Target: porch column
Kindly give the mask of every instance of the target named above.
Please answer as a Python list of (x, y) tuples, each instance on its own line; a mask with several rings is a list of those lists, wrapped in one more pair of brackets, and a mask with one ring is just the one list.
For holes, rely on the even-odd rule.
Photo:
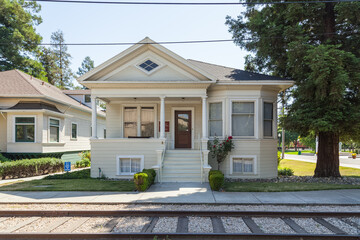
[(96, 96), (91, 95), (91, 99), (92, 113), (92, 138), (97, 138), (97, 111), (96, 100)]
[(202, 96), (202, 137), (203, 139), (207, 139), (208, 137), (207, 119), (207, 96)]
[(164, 139), (165, 137), (165, 96), (161, 96), (160, 98), (161, 102), (160, 109), (160, 138)]

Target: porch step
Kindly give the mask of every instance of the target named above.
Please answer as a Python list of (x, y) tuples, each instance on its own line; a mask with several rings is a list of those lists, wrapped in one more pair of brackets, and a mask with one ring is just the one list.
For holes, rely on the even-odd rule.
[(164, 157), (162, 177), (162, 182), (200, 182), (201, 180), (200, 166), (201, 162), (199, 150), (167, 150)]

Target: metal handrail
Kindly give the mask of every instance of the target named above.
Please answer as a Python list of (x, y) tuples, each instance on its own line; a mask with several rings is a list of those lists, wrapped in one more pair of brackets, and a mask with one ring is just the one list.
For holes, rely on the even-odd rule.
[(165, 138), (164, 143), (164, 148), (162, 154), (160, 166), (159, 171), (159, 180), (161, 184), (162, 182), (162, 173), (164, 164), (163, 164), (165, 156), (165, 154), (167, 147), (167, 143)]
[(203, 182), (203, 157), (202, 146), (202, 142), (200, 137), (200, 133), (198, 136), (199, 141), (200, 157), (200, 166), (201, 164), (200, 168), (201, 180), (201, 185)]

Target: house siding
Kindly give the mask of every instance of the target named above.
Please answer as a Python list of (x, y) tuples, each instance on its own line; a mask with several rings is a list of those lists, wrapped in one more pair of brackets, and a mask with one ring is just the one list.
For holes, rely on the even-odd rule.
[(6, 120), (7, 114), (5, 113), (1, 114), (0, 115), (0, 152), (6, 152), (7, 150), (7, 122)]

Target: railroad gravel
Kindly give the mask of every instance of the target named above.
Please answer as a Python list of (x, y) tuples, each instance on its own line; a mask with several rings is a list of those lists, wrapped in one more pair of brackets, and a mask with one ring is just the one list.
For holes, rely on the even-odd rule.
[(314, 234), (332, 234), (334, 233), (322, 225), (310, 218), (292, 218), (297, 224), (309, 233)]
[(285, 222), (278, 218), (270, 218), (263, 217), (259, 218), (252, 218), (257, 225), (266, 233), (295, 233)]
[(73, 228), (77, 226), (79, 222), (85, 219), (84, 217), (69, 217), (69, 220), (68, 220), (62, 224), (58, 226), (51, 231), (53, 233), (68, 233), (73, 231), (77, 229), (78, 228)]
[(360, 226), (360, 218), (358, 217), (349, 217), (351, 218), (346, 218), (349, 220)]
[(0, 210), (102, 210), (100, 211), (107, 210), (172, 210), (185, 211), (189, 210), (220, 211), (294, 211), (299, 212), (308, 211), (312, 212), (314, 211), (349, 212), (360, 212), (360, 205), (343, 206), (335, 205), (318, 206), (296, 205), (250, 205), (230, 204), (228, 205), (224, 204), (220, 205), (204, 204), (181, 205), (173, 204), (102, 204), (52, 204), (0, 204)]
[(81, 225), (81, 226), (74, 231), (74, 233), (91, 233), (104, 232), (108, 232), (112, 230), (107, 228), (106, 229), (106, 224), (112, 220), (114, 218), (104, 217), (100, 217), (96, 218), (92, 218), (87, 221), (86, 224)]
[(194, 233), (211, 233), (213, 232), (212, 223), (211, 219), (208, 217), (189, 217), (189, 223), (188, 228), (189, 232)]
[(13, 229), (12, 228), (23, 223), (29, 219), (29, 217), (10, 217), (0, 223), (0, 232), (9, 232), (9, 229)]
[(157, 233), (174, 233), (176, 232), (178, 219), (177, 217), (160, 217), (152, 232)]
[(251, 231), (250, 230), (242, 219), (243, 218), (233, 217), (221, 217), (226, 233), (251, 233)]
[(15, 231), (16, 232), (48, 232), (49, 228), (49, 226), (60, 219), (67, 219), (67, 217), (43, 217)]
[(333, 225), (337, 227), (345, 232), (349, 234), (354, 234), (352, 235), (359, 234), (360, 231), (354, 227), (344, 222), (337, 218), (323, 218), (327, 221)]
[(150, 222), (150, 221), (149, 217), (121, 217), (123, 218), (119, 218), (119, 222), (118, 223), (113, 230), (113, 232), (140, 232), (144, 226), (146, 224)]

